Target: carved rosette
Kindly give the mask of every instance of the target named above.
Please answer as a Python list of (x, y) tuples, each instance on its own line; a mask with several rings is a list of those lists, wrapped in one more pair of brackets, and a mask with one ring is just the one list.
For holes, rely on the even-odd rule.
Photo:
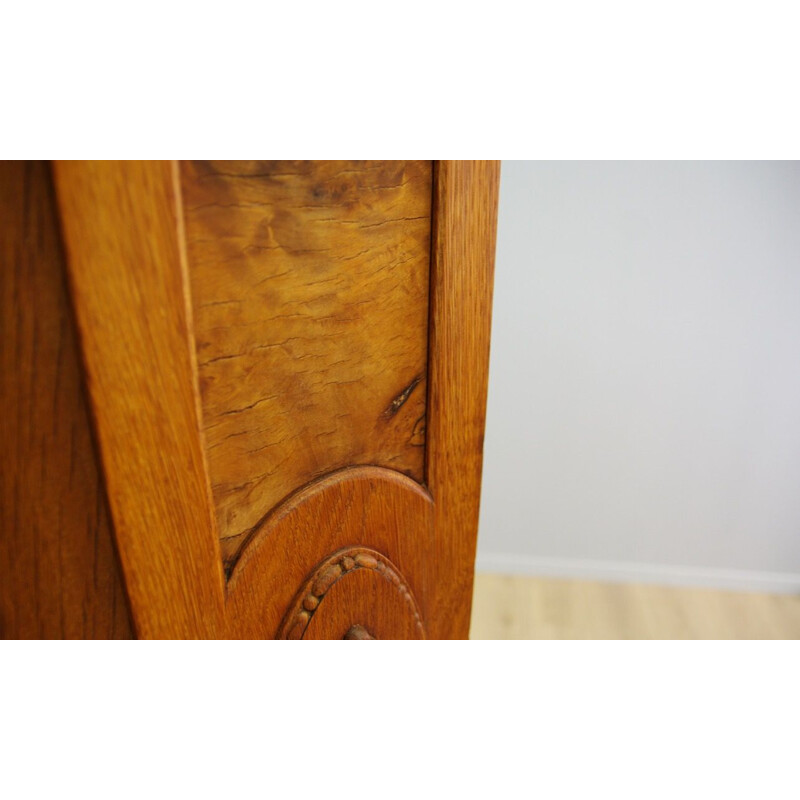
[[(350, 547), (338, 551), (319, 564), (297, 593), (282, 622), (276, 638), (281, 639), (303, 639), (312, 618), (320, 609), (327, 594), (335, 584), (360, 570), (369, 570), (393, 587), (399, 601), (412, 616), (419, 638), (425, 638), (421, 617), (415, 600), (407, 584), (396, 567), (386, 557), (374, 550), (363, 547)], [(359, 620), (353, 620), (353, 626), (344, 638), (355, 639), (374, 638), (369, 631), (360, 624)]]

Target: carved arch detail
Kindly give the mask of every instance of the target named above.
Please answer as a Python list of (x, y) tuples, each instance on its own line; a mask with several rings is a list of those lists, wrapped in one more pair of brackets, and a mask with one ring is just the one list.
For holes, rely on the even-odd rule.
[(276, 638), (281, 639), (302, 639), (313, 616), (320, 607), (328, 591), (339, 581), (358, 570), (371, 570), (393, 585), (400, 600), (405, 603), (413, 616), (415, 625), (420, 637), (425, 638), (423, 626), (418, 607), (408, 586), (397, 568), (384, 556), (375, 550), (364, 547), (347, 547), (333, 554), (319, 564), (297, 593), (284, 618)]

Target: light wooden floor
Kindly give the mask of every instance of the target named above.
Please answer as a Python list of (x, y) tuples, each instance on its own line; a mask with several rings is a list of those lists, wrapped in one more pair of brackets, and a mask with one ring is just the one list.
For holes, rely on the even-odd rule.
[(616, 584), (589, 581), (478, 574), (475, 581), (471, 633), (473, 639), (800, 639), (800, 596), (736, 592), (696, 588), (681, 588), (634, 584)]

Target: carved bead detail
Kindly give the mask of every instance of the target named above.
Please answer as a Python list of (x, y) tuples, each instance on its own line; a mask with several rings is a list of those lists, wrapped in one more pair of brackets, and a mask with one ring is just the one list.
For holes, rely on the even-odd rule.
[(336, 582), (349, 572), (361, 569), (374, 570), (396, 587), (401, 597), (412, 609), (416, 628), (424, 637), (424, 628), (412, 594), (395, 569), (375, 551), (357, 547), (351, 547), (334, 554), (321, 563), (309, 577), (290, 607), (280, 627), (277, 638), (302, 639), (311, 618), (324, 599), (325, 595)]
[(342, 567), (338, 563), (334, 563), (318, 576), (314, 582), (312, 588), (312, 593), (318, 597), (322, 597), (335, 582), (340, 578), (343, 573)]
[(355, 562), (361, 567), (371, 569), (376, 569), (378, 564), (377, 559), (366, 553), (358, 553), (355, 557)]
[(295, 617), (287, 638), (294, 639), (301, 639), (310, 620), (310, 614), (305, 611), (300, 611)]

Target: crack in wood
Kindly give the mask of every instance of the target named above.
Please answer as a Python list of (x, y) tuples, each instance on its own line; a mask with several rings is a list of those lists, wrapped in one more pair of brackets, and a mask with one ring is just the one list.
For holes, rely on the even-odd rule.
[(402, 407), (407, 401), (415, 389), (422, 380), (422, 376), (418, 375), (393, 399), (384, 411), (382, 415), (385, 419), (390, 419), (395, 416)]

